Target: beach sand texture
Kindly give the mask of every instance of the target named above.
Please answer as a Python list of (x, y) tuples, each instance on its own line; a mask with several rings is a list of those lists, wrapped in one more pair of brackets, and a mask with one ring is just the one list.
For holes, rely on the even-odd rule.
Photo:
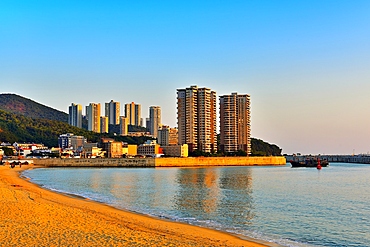
[(170, 222), (116, 209), (106, 205), (45, 190), (19, 177), (19, 172), (23, 169), (33, 168), (29, 165), (12, 169), (7, 166), (0, 166), (0, 246), (249, 246), (254, 247), (266, 245), (240, 239), (234, 236), (221, 232), (174, 222)]

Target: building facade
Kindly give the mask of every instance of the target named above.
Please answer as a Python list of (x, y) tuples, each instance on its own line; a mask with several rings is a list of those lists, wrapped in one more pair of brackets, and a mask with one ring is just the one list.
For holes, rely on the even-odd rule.
[(231, 153), (236, 152), (240, 150), (245, 151), (249, 155), (251, 152), (251, 137), (250, 114), (250, 96), (246, 94), (244, 95), (238, 95), (237, 93), (233, 93), (230, 95), (226, 95), (220, 96), (220, 150), (227, 153)]
[(178, 132), (178, 145), (188, 144), (189, 152), (197, 150), (204, 152), (217, 152), (216, 114), (216, 93), (208, 88), (199, 88), (196, 86), (191, 86), (190, 88), (182, 89), (177, 89), (177, 110)]
[(150, 106), (149, 109), (149, 120), (150, 126), (149, 131), (152, 136), (156, 138), (158, 137), (158, 129), (160, 128), (161, 124), (161, 108), (158, 106)]
[(108, 117), (108, 123), (112, 125), (116, 125), (120, 124), (120, 103), (112, 100), (108, 103), (105, 103), (105, 116)]
[(128, 104), (125, 104), (125, 117), (127, 117), (130, 125), (141, 126), (142, 126), (141, 111), (141, 106), (140, 104), (136, 104), (133, 102), (132, 102)]
[(123, 136), (127, 136), (128, 134), (128, 127), (129, 123), (128, 118), (121, 116), (120, 119), (120, 132), (119, 134)]
[(70, 107), (69, 105), (68, 123), (73, 126), (77, 127), (82, 128), (82, 105), (78, 104), (76, 104), (72, 103)]
[(164, 125), (163, 127), (162, 125), (158, 131), (158, 135), (157, 140), (158, 138), (158, 144), (160, 144), (162, 146), (177, 145), (178, 143), (178, 129), (176, 128), (171, 128), (168, 126)]
[(101, 111), (100, 103), (90, 103), (89, 106), (86, 106), (86, 115), (88, 122), (88, 130), (91, 131), (95, 132), (100, 133), (100, 129), (101, 129), (100, 125), (100, 121)]
[(100, 133), (108, 133), (109, 127), (109, 120), (107, 116), (101, 116), (100, 119)]
[(164, 154), (159, 144), (157, 144), (155, 140), (148, 140), (143, 144), (139, 145), (137, 148), (137, 154), (139, 155), (155, 157), (158, 157)]
[(71, 133), (66, 133), (68, 134), (63, 134), (58, 137), (58, 144), (59, 148), (64, 149), (69, 148), (75, 150), (83, 148), (87, 141), (85, 137), (81, 136), (75, 136), (75, 135)]
[(182, 144), (184, 145), (177, 145), (161, 146), (162, 150), (163, 150), (163, 154), (170, 157), (188, 157), (188, 148), (187, 144)]

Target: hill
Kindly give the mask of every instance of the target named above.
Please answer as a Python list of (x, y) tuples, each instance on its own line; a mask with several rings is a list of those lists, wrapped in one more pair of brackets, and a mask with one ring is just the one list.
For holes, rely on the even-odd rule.
[(59, 135), (67, 133), (72, 133), (75, 135), (80, 135), (86, 137), (89, 142), (98, 142), (101, 137), (108, 137), (131, 144), (143, 144), (148, 139), (152, 139), (147, 137), (134, 137), (118, 136), (96, 133), (72, 126), (67, 123), (55, 120), (41, 119), (36, 119), (7, 112), (0, 110), (0, 142), (8, 142), (12, 143), (16, 142), (20, 143), (24, 142), (29, 143), (42, 143), (46, 146), (51, 147), (58, 147), (58, 139)]
[(32, 118), (37, 119), (42, 119), (55, 120), (67, 123), (68, 121), (68, 114), (66, 113), (52, 108), (41, 104), (34, 101), (15, 94), (0, 94), (0, 110), (7, 112)]
[(282, 149), (278, 147), (278, 146), (274, 144), (270, 144), (259, 139), (253, 138), (251, 138), (251, 147), (252, 155), (255, 156), (281, 156), (282, 154)]

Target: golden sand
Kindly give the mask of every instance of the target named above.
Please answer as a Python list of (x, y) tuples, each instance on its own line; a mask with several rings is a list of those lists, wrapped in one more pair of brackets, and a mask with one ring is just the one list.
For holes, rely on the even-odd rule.
[(165, 221), (117, 209), (106, 205), (84, 199), (75, 198), (43, 189), (19, 177), (19, 172), (24, 169), (33, 169), (32, 165), (12, 169), (7, 166), (0, 166), (0, 246), (247, 246), (256, 247), (265, 245), (250, 241), (243, 240), (237, 237), (217, 231), (174, 222)]

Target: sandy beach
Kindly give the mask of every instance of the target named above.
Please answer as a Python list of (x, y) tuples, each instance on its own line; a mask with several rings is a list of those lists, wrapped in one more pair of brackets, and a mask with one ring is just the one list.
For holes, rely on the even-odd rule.
[(232, 235), (217, 231), (174, 222), (165, 221), (121, 210), (82, 198), (72, 197), (43, 189), (19, 177), (19, 173), (24, 169), (34, 169), (32, 165), (13, 168), (6, 166), (0, 166), (0, 246), (249, 246), (253, 247), (262, 246), (274, 246), (241, 239)]

